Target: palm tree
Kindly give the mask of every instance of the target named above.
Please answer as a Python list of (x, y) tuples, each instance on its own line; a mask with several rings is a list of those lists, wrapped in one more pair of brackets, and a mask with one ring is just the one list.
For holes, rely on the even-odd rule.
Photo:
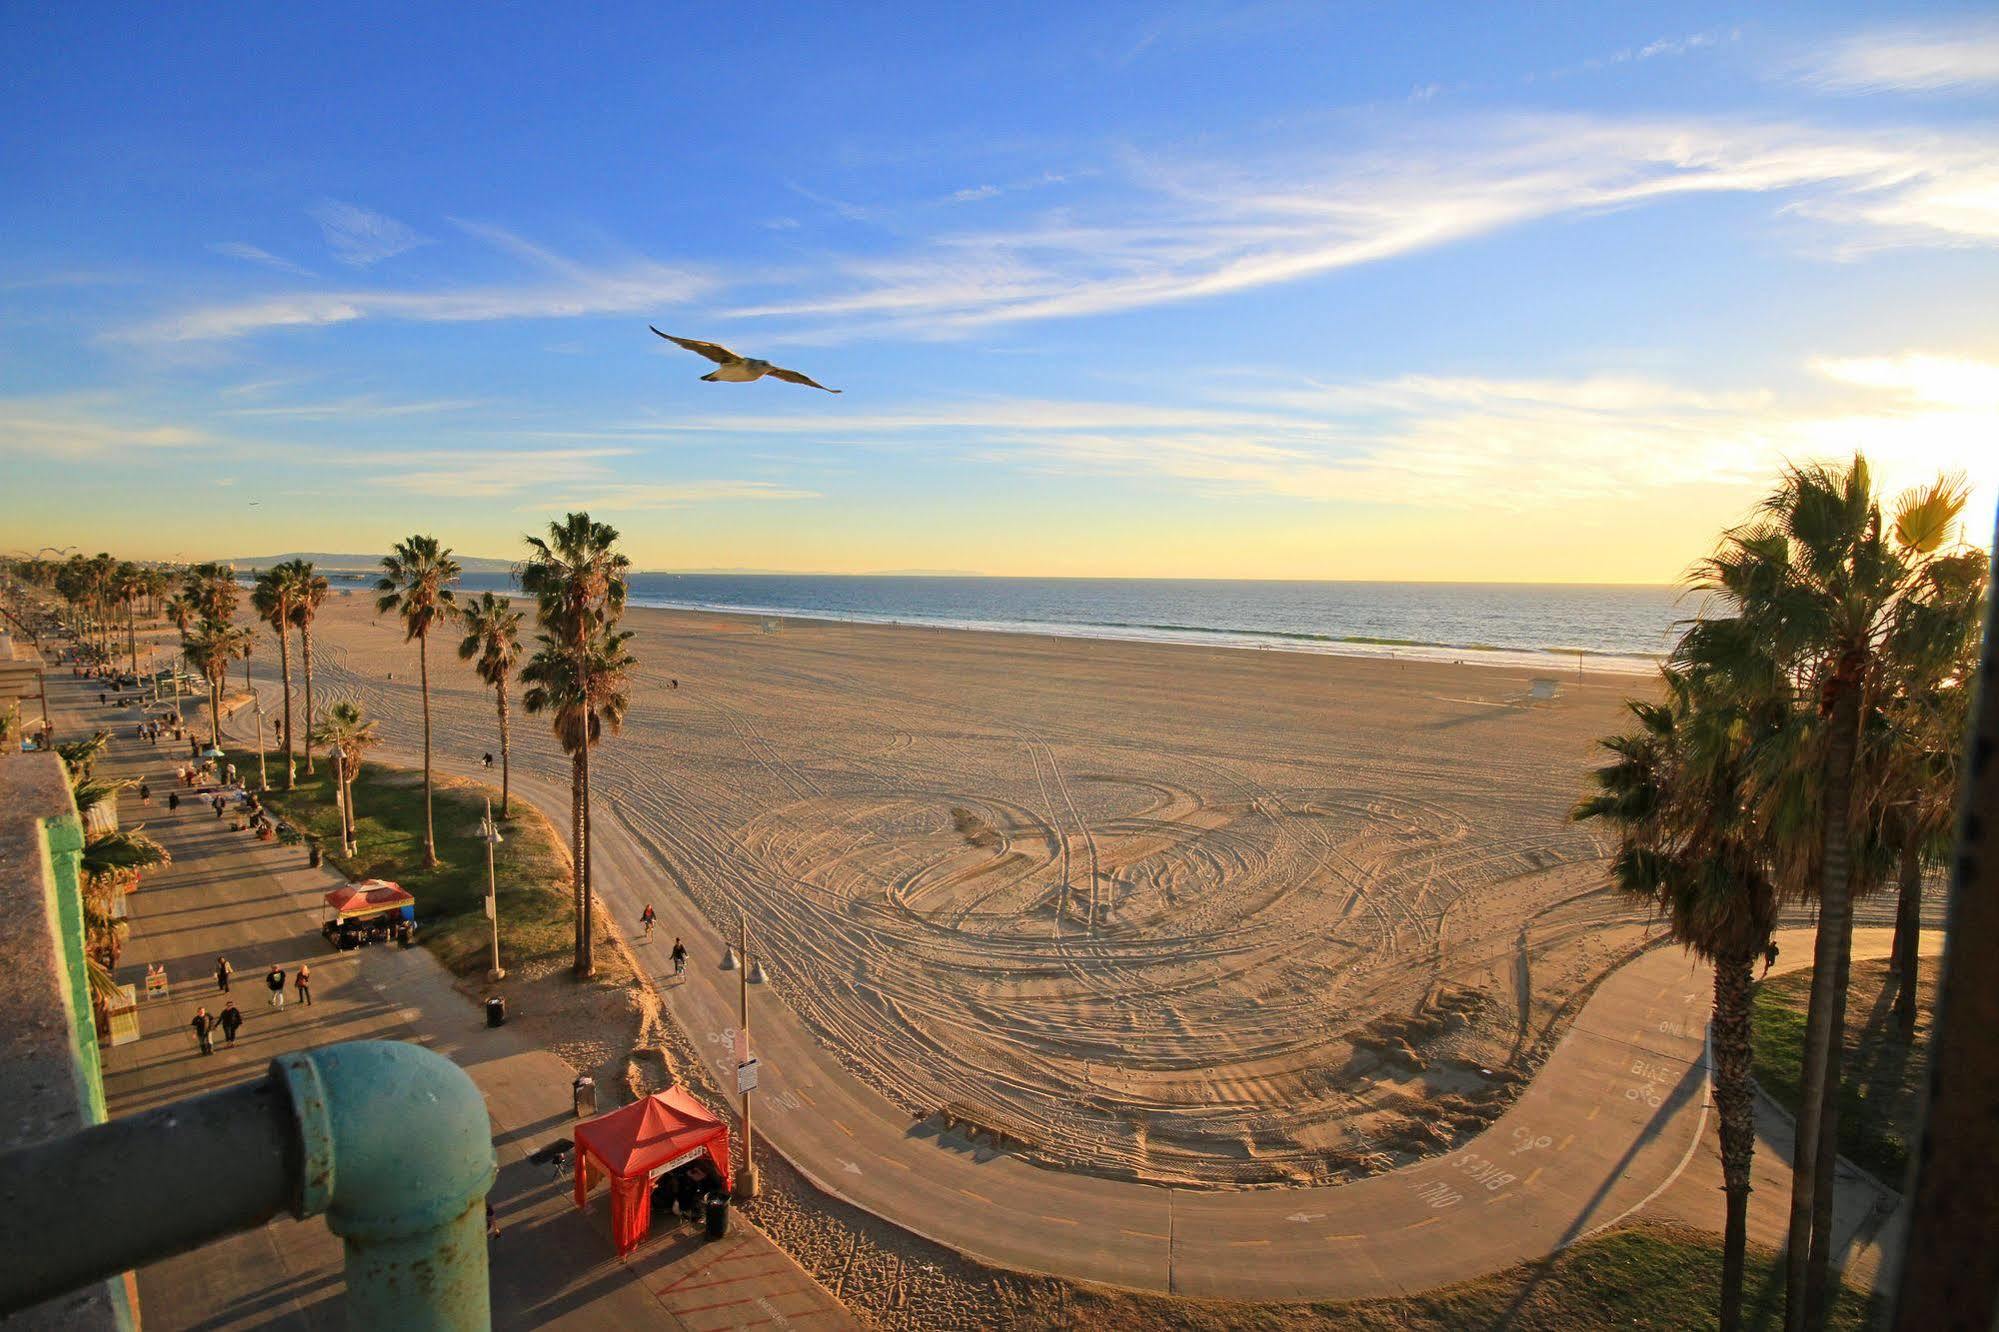
[[(313, 662), (311, 628), (320, 607), (329, 593), (329, 583), (325, 577), (317, 574), (313, 563), (304, 559), (287, 562), (292, 570), (292, 578), (295, 588), (293, 622), (301, 636), (307, 730), (305, 750), (305, 764), (308, 777), (314, 773), (313, 744), (311, 730), (313, 723)], [(286, 722), (287, 738), (289, 744), (290, 722)]]
[[(226, 564), (211, 562), (190, 566), (183, 573), (184, 593), (191, 603), (194, 617), (199, 621), (226, 626), (233, 624), (240, 594), (232, 568)], [(228, 656), (222, 660), (219, 689), (226, 689)]]
[(1898, 900), (1891, 968), (1895, 988), (1894, 1015), (1904, 1040), (1914, 1037), (1921, 924), (1921, 902), (1925, 865), (1940, 864), (1947, 851), (1961, 784), (1962, 738), (1968, 728), (1973, 681), (1977, 672), (1982, 605), (1989, 573), (1985, 552), (1973, 550), (1932, 560), (1915, 589), (1895, 607), (1883, 655), (1885, 665), (1865, 765), (1875, 776), (1872, 786), (1875, 834), (1895, 860), (1898, 872)]
[(581, 645), (546, 633), (537, 636), (538, 650), (520, 673), (528, 687), (523, 700), (529, 714), (550, 713), (555, 737), (572, 762), (572, 832), (575, 861), (576, 974), (581, 978), (594, 974), (594, 914), (590, 884), (589, 749), (600, 741), (605, 731), (617, 732), (629, 705), (628, 682), (635, 660), (624, 646), (632, 634), (599, 626)]
[(280, 645), (281, 677), (283, 700), (283, 745), (285, 790), (293, 790), (295, 786), (293, 716), (289, 647), (290, 627), (295, 613), (297, 586), (294, 567), (289, 563), (282, 563), (258, 576), (252, 592), (252, 605), (259, 618), (273, 629)]
[[(540, 693), (528, 698), (529, 711), (553, 710), (559, 739), (570, 725), (576, 744), (563, 743), (572, 758), (572, 857), (577, 899), (575, 969), (580, 978), (594, 974), (593, 917), (589, 849), (589, 749), (597, 723), (582, 721), (590, 693), (592, 664), (604, 658), (605, 643), (624, 608), (629, 560), (615, 548), (619, 532), (581, 512), (570, 512), (561, 522), (549, 524), (547, 539), (527, 537), (531, 554), (518, 573), (523, 590), (536, 598), (542, 648), (538, 653)], [(558, 658), (567, 653), (572, 678), (566, 685), (555, 679)], [(566, 724), (563, 699), (576, 716)]]
[(148, 614), (149, 618), (159, 614), (162, 604), (171, 587), (171, 581), (163, 569), (155, 567), (146, 570), (144, 574), (144, 589), (148, 604)]
[(353, 702), (343, 701), (331, 705), (323, 719), (314, 726), (308, 738), (311, 743), (325, 745), (339, 752), (340, 759), (339, 772), (343, 841), (350, 846), (355, 842), (356, 827), (353, 811), (353, 784), (365, 752), (379, 741), (374, 721), (365, 717), (360, 707)]
[(186, 637), (191, 621), (195, 618), (196, 612), (193, 602), (185, 593), (175, 593), (166, 600), (163, 608), (168, 618), (172, 620), (181, 636)]
[(460, 566), (434, 537), (418, 534), (398, 543), (381, 563), (384, 573), (378, 582), (378, 612), (398, 612), (406, 627), (406, 641), (414, 639), (419, 645), (424, 741), (424, 785), (425, 807), (424, 864), (427, 868), (437, 865), (432, 820), (431, 722), (428, 696), (427, 641), (431, 628), (451, 613), (454, 599), (450, 585), (460, 576)]
[(486, 591), (459, 612), (468, 632), (458, 647), (461, 660), (474, 661), (479, 678), (495, 690), (500, 738), (500, 756), (502, 767), (502, 818), (508, 817), (510, 790), (509, 755), (510, 747), (508, 685), (522, 653), (519, 630), (524, 613), (512, 609), (511, 600)]
[(1780, 885), (1801, 896), (1816, 892), (1819, 914), (1795, 1147), (1786, 1277), (1786, 1327), (1793, 1332), (1823, 1323), (1826, 1308), (1841, 1042), (1850, 951), (1856, 841), (1855, 776), (1863, 721), (1880, 680), (1884, 642), (1894, 611), (1952, 536), (1967, 496), (1962, 480), (1947, 478), (1902, 498), (1893, 525), (1884, 524), (1866, 460), (1857, 455), (1847, 467), (1814, 464), (1790, 467), (1754, 522), (1726, 533), (1721, 551), (1701, 566), (1699, 584), (1732, 611), (1746, 633), (1682, 640), (1682, 663), (1693, 673), (1724, 682), (1744, 666), (1730, 651), (1752, 642), (1776, 662), (1777, 680), (1756, 664), (1743, 697), (1780, 702), (1793, 712), (1783, 738), (1769, 753), (1787, 755), (1794, 767), (1764, 779), (1772, 792), (1787, 790), (1789, 818), (1772, 821), (1774, 869)]
[(251, 641), (249, 629), (205, 619), (184, 642), (184, 652), (188, 662), (208, 681), (212, 746), (220, 748), (220, 710), (228, 663), (234, 657), (247, 654)]
[(136, 650), (136, 602), (145, 593), (147, 586), (145, 572), (131, 562), (121, 562), (116, 568), (113, 585), (116, 598), (124, 606), (129, 668), (135, 678), (138, 673)]
[(1611, 868), (1617, 887), (1652, 902), (1676, 940), (1714, 967), (1712, 1034), (1726, 1206), (1724, 1250), (1719, 1325), (1725, 1332), (1740, 1327), (1750, 1176), (1755, 1137), (1750, 1014), (1753, 960), (1768, 944), (1777, 916), (1777, 895), (1764, 866), (1750, 783), (1754, 725), (1741, 708), (1724, 699), (1703, 697), (1691, 676), (1668, 668), (1663, 674), (1666, 701), (1628, 703), (1640, 729), (1601, 742), (1617, 758), (1594, 775), (1599, 792), (1576, 805), (1574, 819), (1603, 819), (1615, 826), (1620, 843)]

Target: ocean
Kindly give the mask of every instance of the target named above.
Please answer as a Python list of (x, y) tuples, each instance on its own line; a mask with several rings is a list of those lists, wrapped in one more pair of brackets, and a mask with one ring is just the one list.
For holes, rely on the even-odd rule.
[[(1674, 587), (1609, 585), (1422, 584), (1417, 583), (641, 573), (629, 580), (630, 604), (790, 617), (1199, 644), (1245, 648), (1573, 667), (1584, 662), (1590, 670), (1651, 671), (1694, 605)], [(508, 574), (466, 574), (467, 590), (507, 590)]]

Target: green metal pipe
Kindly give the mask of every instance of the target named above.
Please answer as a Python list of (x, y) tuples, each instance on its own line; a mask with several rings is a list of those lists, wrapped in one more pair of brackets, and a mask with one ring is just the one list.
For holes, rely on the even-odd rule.
[(346, 1246), (347, 1323), (354, 1328), (486, 1329), (491, 1322), (482, 1203), (496, 1173), (485, 1101), (464, 1070), (420, 1045), (367, 1041), (287, 1054), (273, 1061), (266, 1079), (86, 1129), (69, 1137), (0, 1155), (0, 1317), (81, 1286), (262, 1224), (284, 1210), (300, 1218), (322, 1214)]
[(62, 1138), (0, 1155), (0, 1280), (0, 1317), (121, 1272), (140, 1263), (162, 1259), (264, 1223), (288, 1208), (299, 1167), (298, 1138), (288, 1096), (269, 1078), (105, 1123)]
[(354, 1328), (483, 1329), (491, 1324), (483, 1202), (497, 1172), (484, 1098), (462, 1068), (415, 1044), (368, 1041), (281, 1056), (271, 1066), (290, 1091), (303, 1149), (299, 1216), (325, 1212), (330, 1229), (345, 1240), (348, 1323)]

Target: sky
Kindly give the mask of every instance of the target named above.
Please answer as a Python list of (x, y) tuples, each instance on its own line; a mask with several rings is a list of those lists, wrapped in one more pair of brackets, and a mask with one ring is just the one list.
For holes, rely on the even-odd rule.
[[(75, 546), (153, 560), (380, 549), (419, 530), (470, 556), (518, 557), (522, 534), (575, 507), (617, 526), (638, 567), (1085, 576), (1668, 583), (1746, 516), (1784, 463), (1868, 452), (1889, 491), (1960, 470), (1978, 487), (1971, 536), (1988, 535), (1999, 471), (1999, 16), (1975, 5), (1005, 4), (835, 7), (762, 3), (753, 10), (610, 4), (581, 16), (553, 6), (9, 7), (0, 76), (0, 549)], [(710, 364), (651, 335), (648, 324), (802, 370), (841, 395), (780, 382), (704, 384)]]

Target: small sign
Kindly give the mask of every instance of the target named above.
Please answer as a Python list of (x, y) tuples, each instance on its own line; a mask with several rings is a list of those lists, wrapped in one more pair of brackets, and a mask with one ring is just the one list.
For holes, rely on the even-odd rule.
[(495, 918), (495, 900), (492, 895), (488, 895), (482, 898), (484, 915), (490, 920)]
[(707, 1145), (698, 1146), (652, 1168), (647, 1173), (647, 1180), (654, 1180), (683, 1166), (706, 1154), (708, 1150)]
[(738, 1065), (738, 1093), (746, 1093), (757, 1088), (760, 1063), (755, 1059), (751, 1059)]

